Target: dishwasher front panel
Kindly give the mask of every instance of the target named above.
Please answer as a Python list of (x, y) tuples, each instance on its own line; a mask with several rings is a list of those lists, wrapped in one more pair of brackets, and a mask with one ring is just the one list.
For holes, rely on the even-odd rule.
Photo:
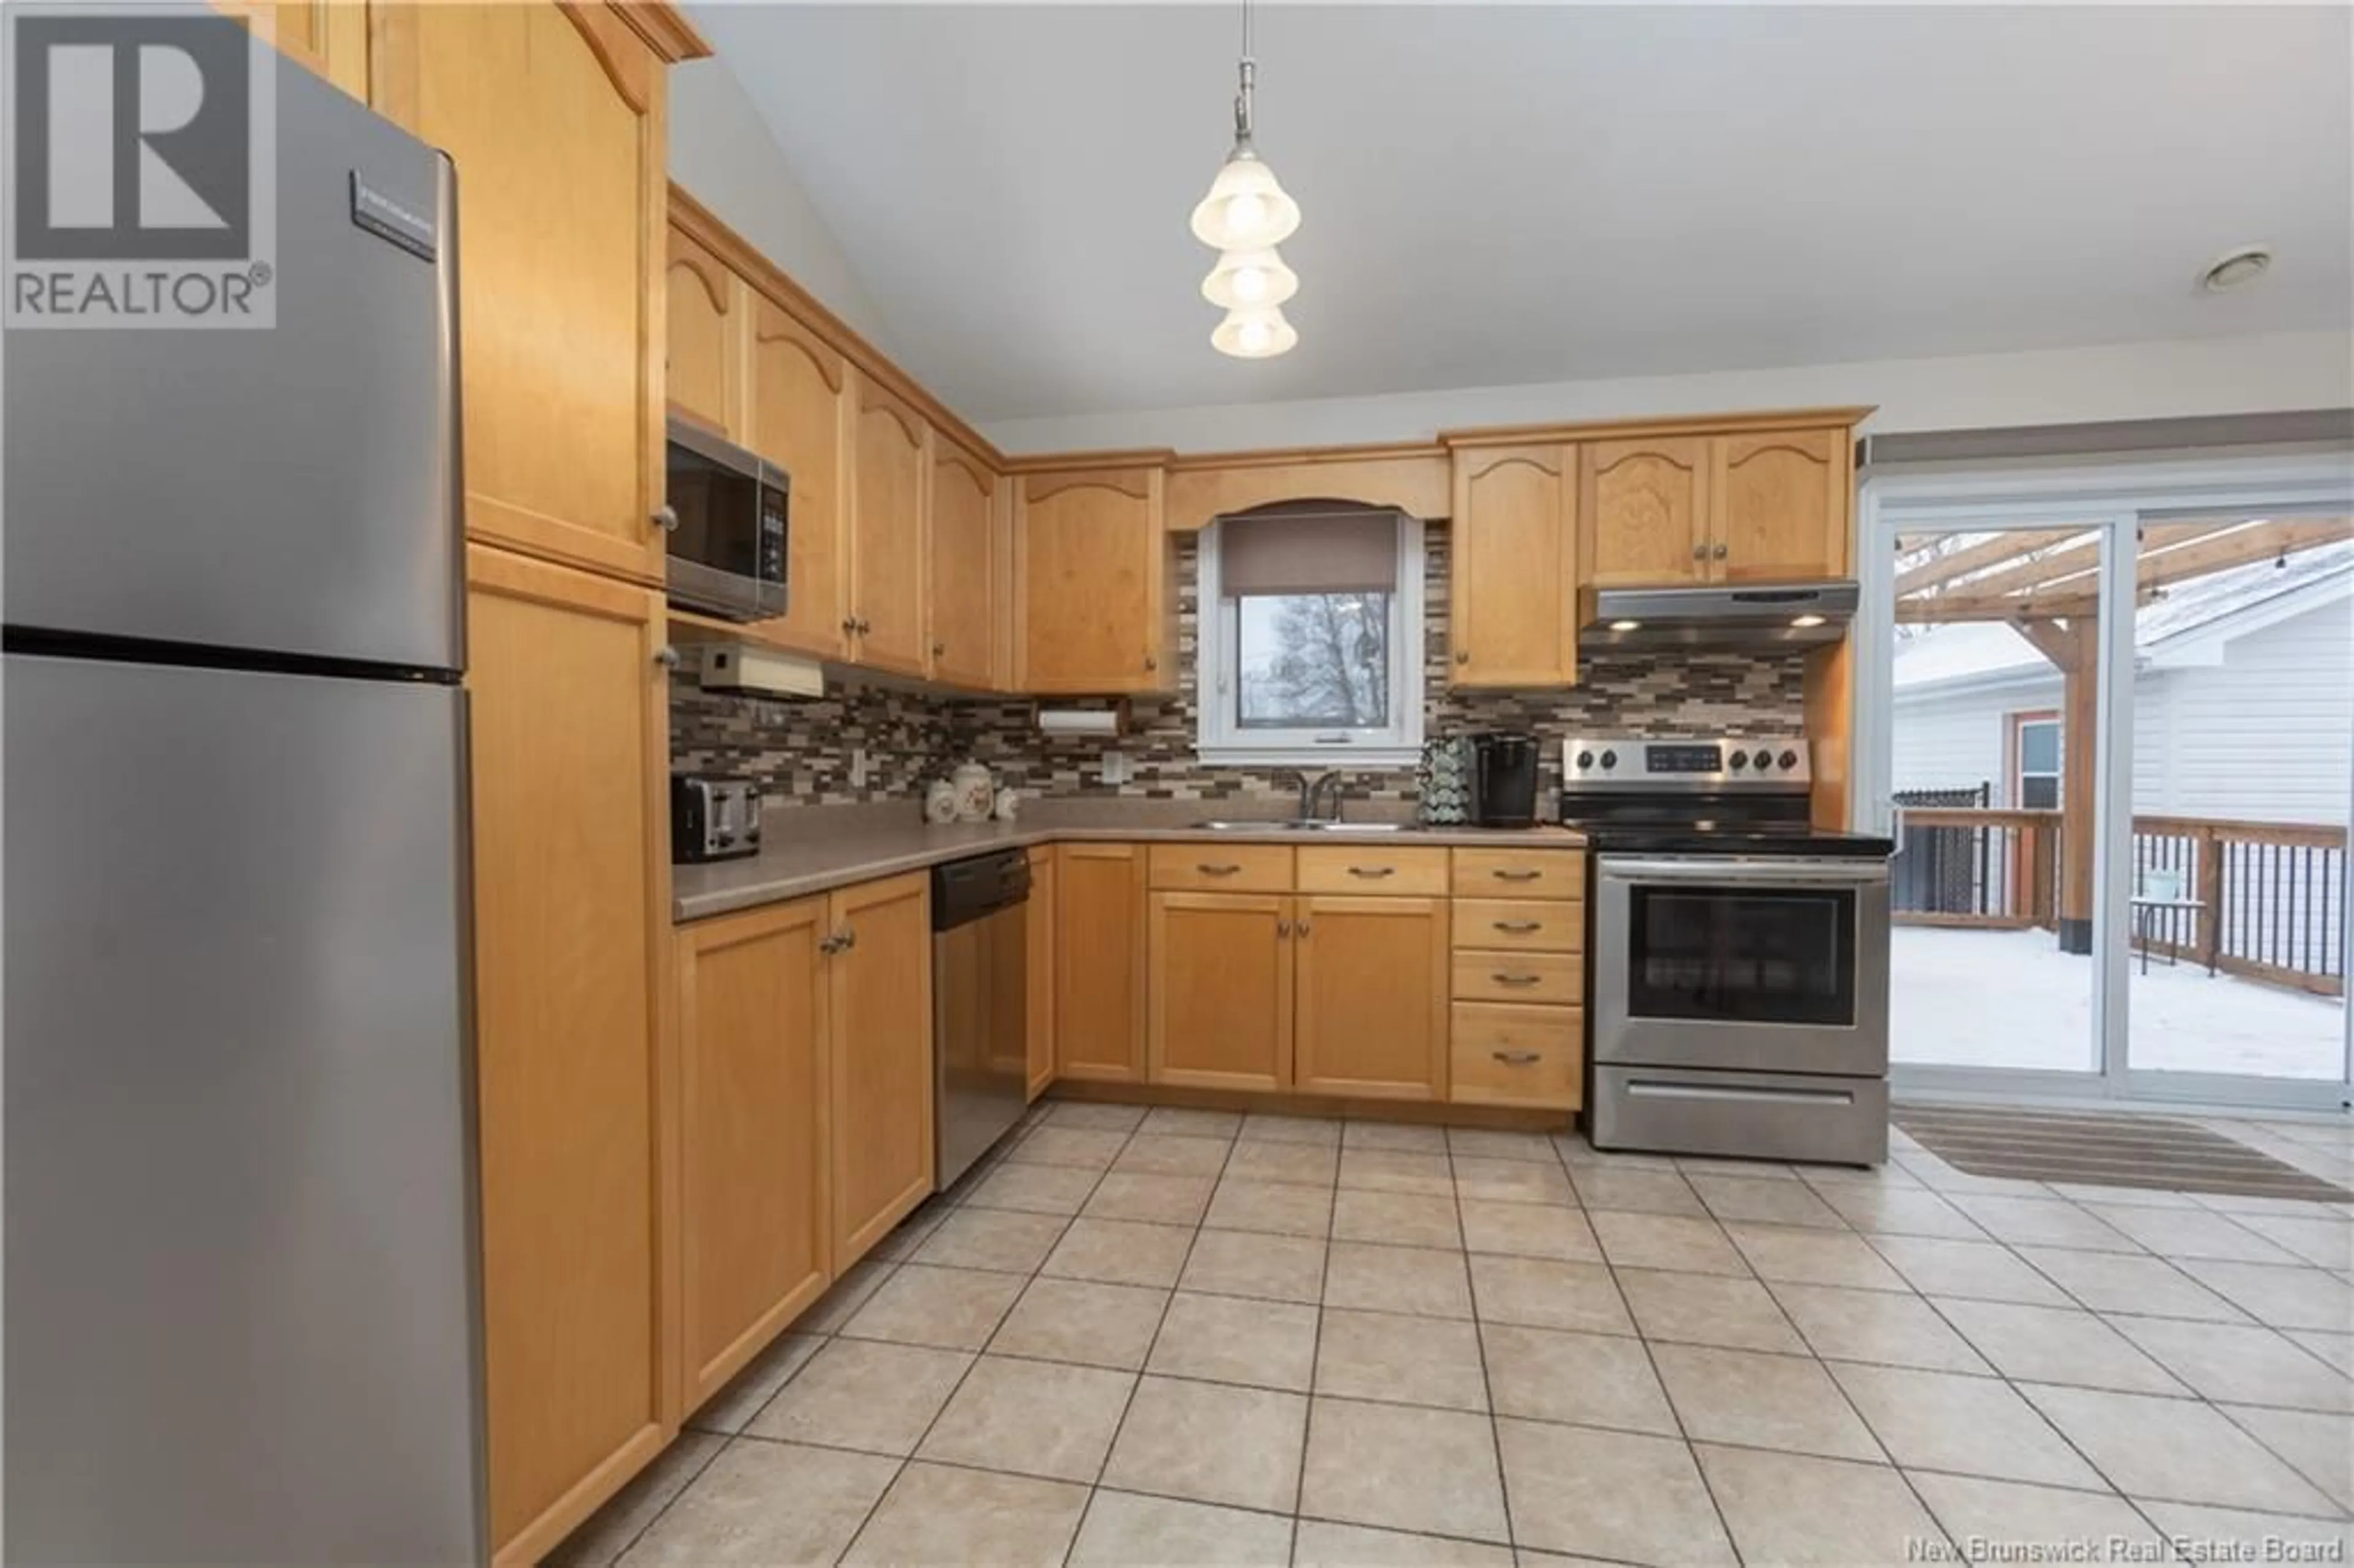
[(1026, 1107), (1027, 989), (1026, 910), (1017, 902), (992, 914), (934, 934), (936, 1071), (937, 1188), (946, 1191), (1018, 1122)]

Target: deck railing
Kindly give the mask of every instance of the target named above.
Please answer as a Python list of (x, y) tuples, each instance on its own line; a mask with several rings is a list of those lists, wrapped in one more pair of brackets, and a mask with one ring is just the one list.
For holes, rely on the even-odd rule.
[[(2133, 938), (2154, 953), (2268, 983), (2333, 996), (2344, 995), (2348, 832), (2344, 826), (2137, 814), (2133, 824), (2133, 888), (2152, 901), (2137, 908)], [(1894, 918), (1897, 924), (2005, 929), (2052, 927), (2056, 922), (2062, 832), (2060, 812), (1940, 804), (1904, 804), (1893, 876)]]

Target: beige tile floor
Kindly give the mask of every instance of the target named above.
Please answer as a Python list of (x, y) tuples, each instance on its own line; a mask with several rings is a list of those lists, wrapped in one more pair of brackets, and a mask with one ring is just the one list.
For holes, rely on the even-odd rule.
[[(1825, 1563), (1986, 1560), (1993, 1543), (2044, 1543), (2084, 1562), (2210, 1561), (2343, 1561), (2354, 1531), (2354, 1207), (1994, 1181), (1960, 1173), (1903, 1139), (1880, 1171), (1600, 1155), (1579, 1139), (1062, 1103), (1042, 1105), (991, 1163), (910, 1219), (557, 1555), (563, 1563)], [(2253, 1121), (2215, 1124), (2327, 1177), (2354, 1176), (2346, 1126)]]

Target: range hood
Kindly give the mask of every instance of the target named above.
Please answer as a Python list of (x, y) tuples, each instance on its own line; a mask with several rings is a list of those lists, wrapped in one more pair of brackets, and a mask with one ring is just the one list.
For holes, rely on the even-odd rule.
[(1579, 646), (1588, 652), (1631, 651), (1667, 648), (1752, 648), (1802, 647), (1839, 641), (1860, 604), (1858, 585), (1851, 580), (1766, 586), (1715, 585), (1691, 588), (1585, 589), (1581, 593)]

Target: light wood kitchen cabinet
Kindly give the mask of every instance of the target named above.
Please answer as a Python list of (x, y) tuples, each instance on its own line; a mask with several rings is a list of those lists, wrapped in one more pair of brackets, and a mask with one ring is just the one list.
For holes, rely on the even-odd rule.
[(825, 1288), (831, 1278), (828, 1135), (829, 959), (822, 948), (830, 930), (828, 899), (814, 897), (685, 926), (677, 935), (681, 1128), (680, 1229), (684, 1408), (693, 1410), (716, 1393)]
[(1485, 1002), (1457, 1002), (1453, 1009), (1449, 1098), (1458, 1103), (1501, 1105), (1573, 1110), (1582, 1105), (1583, 1050), (1582, 1012), (1576, 1008)]
[(1580, 450), (1579, 530), (1587, 581), (1596, 587), (1669, 585), (1706, 580), (1710, 564), (1708, 488), (1711, 459), (1706, 437), (1662, 436), (1588, 442)]
[(616, 576), (660, 584), (667, 548), (654, 514), (663, 502), (663, 382), (666, 61), (705, 50), (665, 7), (530, 1), (513, 4), (390, 5), (372, 7), (369, 75), (376, 107), (455, 160), (463, 260), (460, 270), (467, 528), (471, 536)]
[(935, 437), (929, 491), (929, 670), (934, 680), (980, 689), (994, 684), (996, 667), (994, 640), (999, 603), (996, 577), (998, 535), (997, 477), (983, 460), (946, 438)]
[(1174, 635), (1169, 624), (1171, 542), (1163, 529), (1164, 471), (1158, 466), (1028, 472), (1017, 479), (1013, 559), (1016, 689), (1044, 694), (1108, 694), (1162, 690), (1174, 686)]
[(1712, 577), (1726, 582), (1826, 580), (1848, 576), (1851, 491), (1851, 440), (1846, 429), (1817, 429), (1722, 436), (1712, 440), (1710, 497), (1712, 514)]
[(1292, 1086), (1309, 1093), (1426, 1100), (1443, 1099), (1447, 1095), (1449, 906), (1444, 898), (1306, 895), (1296, 898), (1293, 948), (1297, 1012)]
[(669, 408), (739, 441), (743, 437), (744, 330), (748, 312), (746, 285), (704, 246), (673, 228), (666, 230), (668, 254), (665, 273), (666, 340), (665, 387)]
[(369, 93), (369, 13), (367, 0), (215, 0), (216, 9), (245, 20), (281, 52), (363, 102)]
[(1712, 582), (1798, 582), (1840, 577), (1850, 572), (1852, 475), (1850, 426), (1778, 428), (1589, 442), (1583, 450), (1581, 503), (1587, 580), (1596, 587), (1671, 586)]
[(838, 1271), (863, 1255), (932, 1191), (935, 1166), (929, 874), (919, 872), (842, 889), (829, 897), (830, 1140), (832, 1150), (832, 1254)]
[(861, 665), (917, 675), (927, 673), (925, 535), (928, 483), (931, 466), (931, 433), (924, 418), (911, 406), (854, 369), (851, 594), (852, 658)]
[(666, 625), (658, 592), (478, 545), (467, 549), (482, 1254), (491, 1540), (500, 1560), (535, 1561), (666, 1443), (673, 1344), (665, 1294), (674, 1241), (663, 1192), (675, 1086), (656, 1002), (668, 980), (669, 843), (662, 801), (667, 762), (667, 675), (656, 658)]
[(1066, 1078), (1116, 1082), (1144, 1082), (1148, 972), (1146, 853), (1136, 844), (1068, 843), (1058, 847), (1055, 974), (1056, 1073)]
[(1292, 899), (1267, 894), (1157, 892), (1150, 895), (1150, 1014), (1148, 1042), (1148, 1075), (1152, 1083), (1231, 1089), (1277, 1089), (1290, 1082), (1293, 1021)]
[(1450, 682), (1458, 686), (1489, 687), (1562, 686), (1574, 683), (1576, 673), (1576, 546), (1574, 447), (1548, 444), (1459, 447), (1453, 454), (1452, 575), (1449, 588)]
[(847, 648), (845, 578), (849, 550), (846, 485), (849, 420), (846, 365), (841, 354), (792, 314), (756, 292), (749, 350), (749, 411), (744, 444), (785, 470), (789, 477), (788, 614), (762, 624), (763, 633), (783, 644), (820, 657), (840, 657)]
[(1055, 962), (1057, 918), (1057, 856), (1053, 845), (1039, 845), (1028, 851), (1027, 857), (1032, 881), (1030, 897), (1025, 911), (1026, 1008), (1026, 1097), (1034, 1101), (1053, 1082), (1055, 1073)]

